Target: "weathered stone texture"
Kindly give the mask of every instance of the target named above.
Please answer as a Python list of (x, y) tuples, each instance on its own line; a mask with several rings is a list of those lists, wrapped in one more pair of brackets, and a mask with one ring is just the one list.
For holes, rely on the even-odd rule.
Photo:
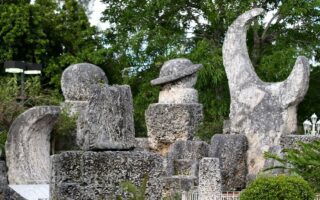
[(57, 119), (60, 111), (60, 107), (54, 106), (37, 106), (39, 107), (34, 107), (26, 111), (16, 118), (10, 128), (6, 145), (6, 160), (8, 168), (8, 174), (9, 184), (26, 184), (49, 183), (50, 149), (50, 134), (55, 122)]
[(209, 148), (207, 143), (202, 141), (177, 141), (172, 145), (171, 146), (169, 152), (167, 156), (167, 161), (166, 172), (167, 176), (180, 175), (184, 175), (197, 176), (198, 174), (198, 164), (201, 159), (208, 156), (208, 152)]
[(61, 88), (64, 96), (66, 100), (77, 101), (85, 101), (89, 99), (90, 93), (90, 86), (94, 84), (107, 84), (108, 82), (106, 75), (102, 69), (92, 64), (86, 63), (80, 63), (72, 65), (65, 69), (62, 75), (61, 82)]
[(119, 86), (97, 85), (91, 85), (91, 96), (86, 110), (80, 114), (77, 124), (77, 144), (84, 150), (113, 150), (130, 149), (134, 147), (135, 140), (134, 135), (133, 106), (131, 91), (129, 86)]
[(200, 161), (199, 172), (199, 185), (198, 187), (199, 199), (204, 200), (211, 200), (215, 199), (216, 196), (222, 194), (222, 190), (221, 181), (222, 183), (220, 170), (219, 159), (217, 158), (204, 158)]
[[(201, 64), (193, 64), (190, 60), (183, 58), (176, 58), (178, 59), (173, 59), (165, 62), (161, 68), (159, 78), (152, 80), (151, 83), (153, 85), (161, 85), (173, 82), (181, 81), (181, 79), (187, 77), (196, 73), (202, 66)], [(184, 81), (180, 82), (181, 84), (178, 83), (177, 85), (181, 85), (181, 87), (192, 87), (195, 83), (196, 79), (190, 78), (194, 81), (188, 81), (184, 82)]]
[(145, 174), (149, 176), (147, 185), (148, 185), (146, 193), (148, 199), (152, 200), (161, 199), (161, 178), (163, 175), (163, 171), (162, 158), (158, 155), (152, 153), (144, 152), (115, 151), (91, 152), (70, 151), (55, 155), (51, 157), (52, 164), (50, 190), (50, 200), (67, 200), (72, 199), (87, 200), (108, 199), (112, 200), (116, 195), (127, 199), (126, 195), (120, 185), (124, 181), (131, 181), (136, 185), (140, 185)]
[(255, 8), (239, 16), (228, 29), (223, 46), (223, 60), (228, 80), (231, 98), (230, 113), (230, 132), (233, 133), (243, 134), (247, 136), (249, 145), (248, 156), (248, 174), (255, 175), (262, 169), (265, 164), (263, 153), (271, 148), (280, 144), (280, 137), (295, 132), (297, 128), (296, 109), (297, 105), (301, 102), (308, 88), (309, 76), (310, 71), (309, 68), (308, 59), (304, 57), (298, 57), (293, 70), (290, 75), (285, 81), (276, 83), (267, 83), (262, 81), (255, 72), (249, 57), (246, 42), (246, 33), (249, 25), (253, 18), (261, 14), (264, 9)]
[(148, 138), (135, 138), (135, 146), (134, 150), (137, 151), (150, 151), (149, 143)]
[(159, 103), (162, 104), (188, 104), (197, 103), (198, 101), (198, 91), (192, 88), (171, 88), (171, 89), (160, 91), (159, 96)]
[(199, 162), (202, 158), (208, 156), (208, 144), (202, 141), (177, 141), (171, 145), (169, 152), (166, 157), (164, 164), (165, 172), (166, 174), (164, 179), (163, 196), (177, 192), (185, 191), (189, 191), (195, 188), (198, 184)]
[(5, 161), (0, 160), (0, 199), (5, 199), (6, 193), (7, 188), (8, 188), (7, 171), (6, 165)]
[(166, 154), (171, 144), (178, 140), (190, 140), (193, 138), (196, 131), (203, 118), (202, 109), (202, 104), (151, 104), (145, 113), (150, 147), (151, 148), (156, 150), (162, 154)]
[(219, 159), (222, 179), (222, 191), (240, 191), (246, 187), (247, 170), (246, 159), (246, 155), (248, 147), (247, 137), (243, 135), (225, 135), (217, 134), (212, 137), (210, 146), (209, 147), (209, 157), (214, 157)]
[(292, 148), (297, 149), (299, 148), (298, 143), (299, 142), (309, 143), (315, 141), (320, 141), (320, 136), (302, 135), (285, 135), (287, 136), (282, 136), (280, 141), (282, 149), (288, 148)]

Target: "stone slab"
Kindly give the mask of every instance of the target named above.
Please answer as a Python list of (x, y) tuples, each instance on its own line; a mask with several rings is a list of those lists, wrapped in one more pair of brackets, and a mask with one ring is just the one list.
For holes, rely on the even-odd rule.
[(163, 155), (167, 153), (171, 144), (178, 140), (191, 140), (194, 136), (200, 123), (202, 122), (203, 117), (202, 108), (202, 104), (151, 104), (145, 112), (146, 122), (148, 133), (150, 148), (151, 148), (159, 152)]
[(222, 191), (240, 191), (246, 187), (247, 170), (246, 157), (248, 146), (248, 144), (246, 136), (242, 135), (217, 134), (212, 137), (211, 142), (209, 146), (209, 157), (219, 158), (222, 180)]
[(115, 85), (116, 86), (100, 85), (93, 85), (91, 88), (91, 96), (86, 110), (80, 113), (77, 123), (77, 144), (84, 150), (124, 150), (133, 149), (135, 142), (134, 133), (133, 106), (132, 97), (130, 87), (125, 85), (121, 86)]
[(200, 161), (199, 170), (199, 185), (198, 187), (199, 199), (204, 200), (211, 200), (216, 199), (217, 194), (219, 196), (222, 192), (222, 184), (219, 160), (218, 158), (204, 158)]
[(282, 148), (294, 148), (294, 149), (298, 148), (298, 142), (310, 143), (311, 142), (316, 141), (320, 141), (320, 135), (316, 136), (306, 135), (289, 135), (281, 137), (280, 143)]
[(49, 182), (50, 158), (50, 134), (60, 112), (60, 107), (56, 106), (37, 106), (26, 111), (17, 117), (12, 124), (9, 131), (7, 141), (5, 146), (6, 154), (6, 161), (8, 168), (8, 174), (9, 184), (41, 184)]
[(111, 151), (95, 152), (71, 151), (51, 156), (52, 166), (50, 188), (50, 199), (53, 200), (77, 199), (81, 200), (98, 199), (113, 199), (117, 194), (127, 200), (126, 194), (120, 186), (123, 181), (131, 181), (136, 185), (140, 185), (146, 173), (149, 177), (147, 190), (146, 192), (147, 200), (161, 199), (161, 194), (163, 170), (163, 161), (160, 155), (147, 152), (131, 151)]

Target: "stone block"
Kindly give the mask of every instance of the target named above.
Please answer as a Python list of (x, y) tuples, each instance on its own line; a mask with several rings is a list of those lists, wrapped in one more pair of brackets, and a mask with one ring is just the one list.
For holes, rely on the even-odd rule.
[[(198, 174), (198, 163), (203, 157), (207, 157), (208, 155), (208, 145), (206, 142), (200, 141), (176, 141), (170, 148), (168, 155), (167, 153), (166, 166), (166, 172), (167, 176), (180, 175), (186, 175), (197, 176)], [(189, 169), (190, 171), (187, 170)]]
[(246, 136), (242, 135), (217, 134), (212, 137), (211, 142), (209, 146), (209, 157), (214, 157), (219, 159), (222, 179), (222, 187), (223, 191), (240, 191), (246, 187), (247, 168), (246, 159), (246, 155), (248, 147), (248, 144)]
[(219, 160), (218, 158), (204, 158), (200, 161), (199, 170), (199, 185), (198, 187), (199, 199), (204, 200), (214, 200), (216, 195), (220, 195), (222, 192), (222, 184)]
[(201, 123), (203, 117), (202, 110), (202, 105), (197, 103), (193, 104), (151, 104), (145, 113), (147, 127), (150, 147), (164, 155), (167, 153), (169, 146), (178, 140), (191, 140), (194, 136), (200, 123)]
[(81, 63), (72, 65), (65, 69), (62, 75), (61, 80), (61, 88), (64, 96), (66, 100), (77, 101), (85, 101), (89, 99), (91, 91), (90, 90), (90, 86), (94, 84), (107, 84), (108, 82), (107, 78), (103, 70), (97, 66), (87, 63)]
[[(167, 176), (178, 175), (188, 175), (197, 176), (198, 174), (198, 166), (199, 160), (203, 158), (208, 156), (208, 144), (202, 141), (176, 141), (171, 147), (167, 156), (167, 166), (166, 168)], [(189, 169), (190, 171), (187, 170)]]
[(316, 141), (320, 141), (320, 135), (316, 136), (308, 135), (286, 135), (281, 137), (280, 142), (282, 148), (290, 148), (297, 149), (298, 147), (298, 142), (310, 143), (311, 142)]
[(145, 175), (148, 175), (147, 190), (146, 192), (147, 200), (161, 199), (161, 194), (163, 170), (163, 161), (160, 155), (147, 152), (133, 151), (119, 151), (87, 152), (76, 151), (72, 152), (65, 152), (52, 156), (52, 164), (50, 188), (50, 200), (79, 199), (114, 199), (115, 196), (120, 196), (127, 200), (127, 196), (120, 184), (125, 181), (130, 181), (139, 187)]
[(198, 179), (196, 176), (182, 176), (176, 175), (178, 176), (164, 177), (163, 180), (163, 184), (162, 195), (163, 197), (167, 197), (175, 193), (179, 193), (182, 191), (189, 191), (195, 188), (195, 185), (197, 185)]
[(77, 144), (84, 150), (123, 150), (132, 149), (135, 143), (134, 132), (133, 111), (133, 107), (131, 91), (129, 86), (119, 86), (97, 85), (93, 85), (91, 88), (91, 96), (86, 110), (80, 114), (77, 124)]

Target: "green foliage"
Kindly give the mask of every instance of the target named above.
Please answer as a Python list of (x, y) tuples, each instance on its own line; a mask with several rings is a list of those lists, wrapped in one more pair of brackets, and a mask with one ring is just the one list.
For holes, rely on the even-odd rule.
[(20, 94), (20, 87), (19, 80), (17, 76), (8, 76), (6, 77), (0, 77), (0, 100), (1, 98), (0, 105), (0, 131), (9, 131), (10, 126), (17, 116), (23, 112), (27, 109), (34, 106), (43, 105), (57, 105), (63, 100), (62, 95), (58, 91), (54, 90), (46, 89), (42, 89), (40, 82), (40, 77), (36, 76), (30, 78), (26, 77), (25, 87), (26, 99), (22, 102), (17, 99)]
[[(121, 187), (132, 197), (129, 197), (129, 200), (145, 200), (145, 194), (147, 187), (148, 177), (149, 176), (145, 175), (143, 180), (140, 186), (138, 188), (136, 185), (129, 181), (122, 182), (121, 185)], [(121, 197), (117, 197), (117, 200), (122, 200), (122, 198)]]
[[(131, 73), (126, 81), (133, 88), (142, 88), (133, 92), (136, 122), (140, 135), (146, 135), (143, 115), (143, 111), (151, 101), (156, 102), (158, 95), (147, 82), (158, 76), (159, 66), (166, 60), (178, 57), (189, 57), (193, 62), (205, 65), (199, 72), (199, 77), (196, 87), (199, 92), (199, 100), (204, 106), (205, 123), (199, 131), (198, 136), (204, 139), (209, 139), (214, 133), (221, 133), (223, 121), (228, 116), (230, 100), (226, 75), (223, 68), (221, 51), (225, 33), (228, 27), (236, 17), (253, 7), (262, 7), (267, 11), (273, 11), (271, 17), (264, 21), (260, 17), (254, 21), (248, 32), (247, 43), (250, 57), (258, 75), (265, 81), (280, 81), (286, 78), (291, 71), (297, 55), (304, 55), (315, 59), (314, 63), (319, 62), (320, 48), (318, 41), (320, 31), (319, 14), (320, 2), (316, 0), (304, 1), (305, 0), (291, 1), (238, 0), (224, 1), (220, 0), (212, 1), (205, 0), (199, 1), (180, 0), (176, 1), (166, 0), (156, 0), (152, 1), (144, 0), (101, 0), (107, 4), (103, 19), (109, 22), (111, 27), (104, 32), (112, 53), (113, 65), (117, 70), (130, 69)], [(320, 104), (320, 98), (318, 93), (320, 86), (316, 77), (310, 84), (310, 90), (299, 113), (303, 117), (312, 112), (312, 104), (316, 109)], [(149, 96), (144, 104), (141, 96), (145, 97), (146, 92)], [(311, 76), (318, 77), (316, 69), (311, 72)], [(145, 82), (135, 80), (144, 78)], [(299, 116), (300, 124), (303, 120)]]
[(319, 175), (320, 167), (320, 141), (316, 141), (309, 143), (305, 143), (299, 142), (299, 149), (285, 149), (283, 159), (278, 156), (270, 153), (271, 152), (266, 152), (265, 155), (266, 158), (273, 159), (280, 162), (281, 166), (277, 166), (267, 169), (267, 170), (276, 168), (280, 168), (287, 169), (290, 173), (297, 174), (304, 178), (317, 192), (320, 192), (320, 173)]
[(5, 156), (5, 143), (7, 139), (7, 132), (5, 131), (0, 131), (0, 158), (4, 158)]
[(34, 4), (25, 3), (21, 4), (0, 4), (0, 63), (9, 60), (21, 60), (36, 63), (40, 63), (44, 65), (42, 81), (46, 88), (60, 89), (60, 78), (63, 70), (70, 65), (75, 63), (86, 62), (92, 63), (98, 65), (106, 71), (112, 81), (118, 74), (113, 72), (108, 58), (110, 53), (105, 47), (105, 42), (96, 27), (91, 26), (85, 12), (85, 9), (75, 0), (65, 0), (59, 5), (56, 0), (36, 0)]
[(258, 200), (256, 199), (263, 200), (314, 200), (315, 196), (313, 191), (306, 181), (301, 178), (297, 176), (293, 176), (279, 175), (280, 176), (264, 177), (259, 177), (254, 181), (241, 193), (240, 198), (242, 200)]
[(55, 136), (61, 135), (61, 136), (70, 134), (76, 130), (76, 124), (78, 117), (78, 113), (76, 114), (70, 114), (69, 108), (68, 107), (64, 107), (66, 108), (62, 109), (56, 122), (53, 128), (52, 133)]

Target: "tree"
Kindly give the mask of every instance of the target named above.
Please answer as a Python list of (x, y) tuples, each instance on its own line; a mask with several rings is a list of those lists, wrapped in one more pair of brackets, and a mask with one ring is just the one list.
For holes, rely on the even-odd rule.
[(269, 152), (265, 152), (265, 157), (271, 159), (278, 161), (282, 165), (272, 167), (267, 170), (278, 168), (285, 169), (290, 173), (299, 175), (309, 182), (310, 186), (314, 188), (316, 192), (320, 192), (320, 177), (319, 173), (320, 167), (320, 141), (314, 141), (310, 143), (306, 143), (300, 142), (298, 144), (299, 148), (295, 149), (290, 148), (283, 151), (283, 158)]
[(44, 71), (43, 82), (49, 84), (53, 87), (59, 89), (60, 87), (60, 77), (63, 70), (72, 63), (89, 62), (100, 66), (108, 72), (107, 68), (110, 68), (108, 60), (108, 50), (104, 48), (105, 44), (101, 36), (96, 27), (90, 25), (84, 9), (76, 0), (65, 0), (60, 7), (55, 0), (38, 0), (32, 5), (28, 3), (14, 4), (6, 4), (0, 5), (0, 9), (1, 13), (0, 18), (0, 54), (0, 62), (2, 63), (7, 60), (23, 60), (28, 62), (41, 63), (44, 65)]
[[(186, 57), (197, 63), (202, 63), (204, 66), (199, 73), (197, 85), (199, 92), (200, 102), (204, 103), (205, 122), (200, 135), (210, 138), (212, 134), (221, 132), (223, 120), (227, 117), (229, 110), (229, 96), (226, 77), (223, 66), (221, 49), (227, 28), (237, 16), (254, 7), (261, 7), (273, 15), (269, 19), (257, 18), (253, 23), (248, 32), (248, 48), (253, 63), (259, 76), (266, 81), (277, 81), (282, 80), (289, 74), (298, 55), (305, 55), (318, 61), (319, 57), (319, 47), (317, 43), (319, 36), (319, 4), (317, 0), (279, 1), (266, 0), (244, 1), (237, 0), (225, 1), (219, 0), (215, 1), (205, 0), (198, 1), (184, 0), (173, 1), (169, 0), (157, 0), (153, 1), (143, 0), (101, 0), (107, 4), (103, 19), (111, 24), (111, 28), (104, 31), (115, 60), (121, 60), (121, 69), (130, 69), (129, 79), (136, 80), (142, 73), (151, 75), (154, 77), (143, 77), (147, 81), (154, 78), (159, 71), (159, 67), (166, 60), (177, 57)], [(148, 100), (138, 100), (146, 91), (150, 91), (152, 87), (150, 85), (142, 90), (133, 92), (135, 103), (136, 114), (141, 116), (148, 104), (155, 101), (156, 97), (148, 98)], [(146, 83), (136, 82), (131, 84), (131, 88), (137, 88)], [(145, 120), (141, 118), (136, 124), (143, 124)], [(319, 89), (320, 85), (310, 85), (315, 87)], [(311, 110), (304, 110), (305, 113)], [(145, 134), (145, 130), (140, 133)]]

